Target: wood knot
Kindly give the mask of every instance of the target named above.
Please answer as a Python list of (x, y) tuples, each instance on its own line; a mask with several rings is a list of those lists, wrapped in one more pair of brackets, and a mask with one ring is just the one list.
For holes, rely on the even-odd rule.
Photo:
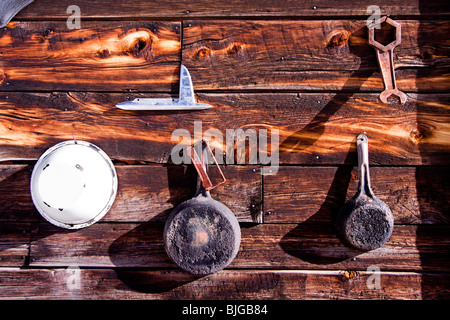
[(359, 274), (357, 271), (349, 270), (345, 270), (342, 274), (342, 280), (346, 281), (351, 280), (358, 278)]
[(210, 56), (211, 54), (211, 50), (209, 48), (203, 47), (201, 48), (197, 51), (196, 57), (197, 56), (199, 58), (205, 58)]
[(100, 50), (98, 53), (98, 54), (101, 59), (105, 59), (110, 57), (111, 55), (109, 50), (107, 49), (102, 49), (104, 50)]
[(412, 131), (411, 132), (411, 137), (414, 139), (418, 140), (423, 138), (424, 137), (423, 133), (418, 130), (414, 130)]
[(425, 50), (421, 52), (420, 55), (419, 55), (422, 60), (431, 60), (435, 58), (434, 53), (430, 50)]
[(139, 38), (137, 38), (132, 44), (128, 50), (129, 53), (135, 57), (141, 58), (140, 57), (148, 58), (149, 54), (150, 54), (152, 41), (151, 38), (147, 39)]
[(43, 36), (46, 37), (50, 36), (54, 31), (50, 28), (46, 29), (43, 33)]
[(349, 37), (347, 32), (345, 32), (341, 31), (333, 35), (328, 42), (327, 47), (327, 49), (337, 48), (346, 46), (348, 42)]
[(228, 47), (227, 52), (228, 54), (233, 55), (238, 53), (243, 50), (244, 47), (243, 44), (239, 43), (233, 43)]
[(419, 130), (412, 130), (410, 134), (410, 136), (413, 141), (413, 142), (417, 143), (422, 139), (424, 138), (424, 134)]
[(142, 51), (146, 47), (147, 43), (147, 41), (143, 39), (138, 39), (134, 44), (131, 49), (136, 54)]
[(433, 135), (433, 130), (434, 132), (435, 127), (424, 123), (418, 125), (417, 129), (415, 129), (410, 132), (410, 136), (411, 140), (415, 143), (419, 143), (422, 140), (429, 137)]

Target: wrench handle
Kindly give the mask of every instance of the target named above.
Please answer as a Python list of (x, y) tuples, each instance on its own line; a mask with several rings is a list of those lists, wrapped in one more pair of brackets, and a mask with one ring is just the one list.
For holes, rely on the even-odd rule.
[(385, 89), (380, 95), (380, 100), (385, 103), (387, 103), (387, 98), (393, 95), (398, 96), (402, 104), (406, 103), (407, 98), (406, 94), (401, 91), (397, 88), (393, 58), (393, 49), (388, 50), (384, 51), (377, 49), (376, 52), (377, 60), (380, 68)]
[(397, 89), (396, 82), (394, 67), (393, 58), (393, 49), (383, 52), (380, 50), (376, 50), (377, 59), (382, 75), (383, 82), (384, 84), (385, 90), (388, 90), (392, 91)]

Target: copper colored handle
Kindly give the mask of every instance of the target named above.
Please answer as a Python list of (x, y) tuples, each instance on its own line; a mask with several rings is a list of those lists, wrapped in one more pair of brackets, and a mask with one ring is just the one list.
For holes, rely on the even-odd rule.
[[(187, 152), (193, 163), (196, 169), (198, 174), (201, 181), (202, 186), (204, 190), (209, 191), (218, 186), (224, 183), (226, 179), (217, 162), (206, 140), (202, 140), (198, 143), (201, 143), (201, 159), (196, 150), (199, 146), (193, 145), (187, 148)], [(212, 183), (210, 178), (207, 173), (208, 168), (207, 167), (207, 157), (208, 153), (207, 152), (211, 155), (214, 162), (221, 176), (222, 180), (215, 184)]]

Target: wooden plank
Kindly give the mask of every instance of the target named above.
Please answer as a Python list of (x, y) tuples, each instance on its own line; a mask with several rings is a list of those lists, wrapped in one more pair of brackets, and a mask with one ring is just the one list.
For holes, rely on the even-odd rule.
[(31, 299), (153, 299), (224, 300), (246, 299), (257, 300), (342, 299), (449, 299), (449, 290), (450, 278), (448, 274), (422, 273), (400, 273), (380, 272), (380, 288), (368, 289), (367, 282), (371, 283), (374, 272), (349, 270), (329, 271), (237, 270), (226, 270), (204, 277), (197, 277), (177, 270), (91, 269), (22, 269), (0, 268), (0, 298)]
[(174, 266), (165, 252), (163, 241), (163, 231), (164, 223), (156, 223), (148, 222), (139, 224), (126, 223), (120, 224), (98, 223), (89, 227), (75, 231), (64, 230), (48, 224), (38, 224), (33, 227), (30, 254), (30, 266), (67, 266), (118, 267), (131, 266), (160, 267), (165, 268)]
[[(358, 185), (358, 169), (350, 166), (337, 168), (333, 167), (285, 167), (280, 167), (277, 174), (264, 177), (264, 206), (265, 214), (264, 221), (273, 223), (288, 222), (305, 223), (332, 222), (342, 205), (356, 193)], [(370, 167), (372, 187), (375, 194), (389, 206), (394, 215), (395, 224), (450, 224), (450, 205), (448, 201), (450, 197), (449, 172), (448, 167)]]
[[(282, 0), (270, 1), (259, 1), (255, 0), (245, 1), (230, 0), (225, 2), (221, 1), (212, 1), (202, 0), (193, 2), (184, 0), (176, 1), (141, 0), (137, 2), (115, 1), (111, 0), (101, 1), (78, 0), (77, 4), (81, 11), (82, 19), (95, 19), (112, 18), (116, 19), (171, 18), (214, 17), (220, 18), (229, 17), (307, 17), (321, 17), (326, 18), (338, 16), (368, 17), (367, 8), (374, 3), (368, 0), (348, 1), (311, 0), (301, 1), (286, 1)], [(431, 15), (442, 16), (450, 14), (450, 9), (447, 1), (438, 0), (426, 1), (395, 1), (381, 0), (376, 3), (380, 8), (381, 14), (395, 16), (427, 16)], [(66, 19), (71, 15), (67, 13), (67, 8), (74, 3), (69, 0), (62, 0), (55, 3), (50, 0), (39, 0), (25, 8), (17, 17), (17, 19)]]
[(180, 23), (176, 22), (83, 22), (83, 29), (69, 30), (65, 22), (15, 22), (0, 30), (0, 90), (86, 90), (125, 91), (138, 88), (143, 91), (162, 91), (171, 92), (173, 83), (178, 83), (180, 55)]
[[(38, 0), (23, 10), (0, 34), (0, 161), (11, 161), (0, 166), (0, 298), (29, 299), (446, 299), (450, 299), (449, 176), (449, 60), (450, 2), (439, 0), (413, 2), (380, 0), (381, 11), (402, 22), (404, 42), (396, 48), (394, 57), (399, 88), (409, 94), (409, 102), (403, 107), (393, 100), (386, 106), (377, 100), (383, 86), (373, 50), (367, 43), (366, 22), (369, 1), (361, 0), (331, 3), (327, 0), (285, 1), (177, 1), (78, 1), (82, 15), (82, 29), (70, 31), (66, 24), (70, 1)], [(191, 167), (171, 165), (170, 153), (177, 141), (170, 140), (174, 129), (185, 129), (194, 134), (194, 121), (202, 121), (202, 131), (216, 127), (225, 136), (226, 129), (279, 129), (281, 167), (276, 175), (260, 176), (259, 165), (224, 166), (227, 183), (213, 191), (213, 197), (229, 206), (241, 223), (243, 237), (238, 257), (226, 270), (201, 278), (181, 271), (168, 259), (162, 244), (163, 223), (174, 206), (192, 195), (196, 176)], [(101, 222), (83, 230), (69, 231), (48, 224), (36, 213), (29, 194), (29, 181), (32, 165), (16, 165), (16, 160), (35, 161), (48, 147), (73, 137), (99, 144), (115, 162), (119, 177), (119, 192), (113, 207)], [(369, 135), (372, 182), (376, 194), (392, 207), (396, 221), (393, 237), (384, 247), (367, 253), (357, 252), (341, 244), (331, 223), (337, 208), (356, 191), (355, 136), (364, 131)], [(176, 97), (180, 62), (190, 69), (199, 100), (215, 107), (203, 112), (127, 112), (114, 108), (115, 103), (139, 97)], [(368, 289), (371, 265), (381, 269), (381, 289)], [(262, 210), (266, 213), (264, 225), (251, 224)], [(81, 286), (74, 289), (69, 282), (79, 273)], [(218, 152), (231, 151), (215, 140)]]
[(30, 181), (32, 166), (24, 165), (0, 165), (0, 193), (2, 196), (0, 199), (0, 221), (30, 221), (31, 217), (36, 210), (32, 202), (30, 191)]
[[(264, 177), (264, 202), (265, 222), (276, 223), (304, 223), (331, 222), (342, 204), (356, 192), (358, 180), (357, 169), (350, 166), (340, 167), (303, 167), (281, 166), (277, 174)], [(163, 222), (174, 207), (194, 194), (196, 182), (196, 174), (193, 168), (184, 166), (115, 165), (119, 180), (118, 194), (111, 209), (101, 221), (108, 222)], [(449, 172), (447, 167), (371, 167), (372, 186), (377, 196), (389, 205), (394, 214), (396, 224), (448, 224), (450, 220), (449, 213)], [(226, 184), (212, 190), (212, 196), (227, 205), (237, 217), (240, 222), (254, 222), (262, 209), (262, 179), (257, 166), (223, 166), (227, 180)], [(0, 194), (4, 195), (0, 200), (0, 221), (43, 221), (37, 212), (32, 202), (29, 188), (32, 165), (0, 165)]]
[[(341, 242), (336, 235), (334, 227), (330, 224), (300, 224), (296, 225), (276, 224), (265, 224), (252, 228), (246, 229), (241, 244), (241, 250), (234, 264), (239, 266), (290, 269), (328, 269), (365, 270), (371, 265), (376, 265), (383, 270), (407, 270), (411, 271), (426, 270), (439, 270), (447, 272), (450, 266), (449, 251), (449, 227), (425, 226), (396, 226), (390, 239), (384, 246), (376, 250), (362, 253), (346, 247)], [(441, 264), (438, 268), (435, 263)]]
[(30, 232), (31, 228), (29, 223), (20, 223), (2, 222), (0, 225), (0, 267), (7, 266), (21, 266), (25, 264), (29, 252), (30, 236)]
[[(194, 167), (180, 166), (117, 165), (116, 169), (119, 183), (117, 195), (114, 204), (102, 221), (115, 222), (134, 222), (165, 221), (170, 213), (178, 204), (193, 197), (195, 193), (197, 175)], [(222, 169), (227, 179), (226, 183), (216, 188), (211, 191), (212, 197), (228, 206), (241, 222), (252, 222), (261, 211), (262, 192), (261, 187), (261, 176), (257, 166), (227, 166)], [(0, 200), (0, 221), (44, 221), (37, 212), (32, 202), (30, 191), (30, 181), (33, 165), (0, 165), (0, 192), (3, 196)]]
[[(397, 225), (389, 242), (384, 246), (374, 251), (362, 253), (344, 246), (336, 236), (334, 228), (329, 224), (271, 224), (251, 225), (243, 224), (241, 229), (242, 239), (239, 254), (228, 268), (299, 269), (328, 269), (365, 270), (371, 265), (376, 265), (383, 270), (433, 271), (446, 272), (450, 271), (449, 236), (449, 226), (419, 226)], [(49, 224), (40, 224), (33, 227), (30, 254), (30, 265), (36, 267), (59, 267), (64, 266), (95, 267), (143, 267), (176, 268), (165, 252), (163, 242), (163, 233), (164, 223), (149, 222), (138, 224), (120, 224), (98, 223), (87, 228), (75, 231), (62, 230)]]
[[(156, 167), (140, 166), (125, 167), (118, 167), (118, 174), (120, 183), (119, 192), (116, 201), (107, 217), (105, 215), (105, 221), (141, 222), (156, 221), (164, 222), (170, 213), (178, 204), (193, 197), (195, 193), (197, 174), (193, 167), (179, 166)], [(253, 222), (262, 210), (262, 191), (261, 176), (255, 166), (227, 166), (222, 168), (227, 180), (224, 184), (212, 190), (211, 195), (214, 199), (223, 203), (234, 213), (240, 222)]]
[[(211, 104), (213, 108), (197, 112), (136, 112), (117, 109), (113, 106), (119, 102), (148, 94), (126, 94), (73, 92), (65, 93), (0, 93), (0, 160), (30, 159), (35, 160), (47, 149), (60, 141), (73, 139), (73, 134), (80, 140), (88, 141), (98, 145), (113, 159), (126, 160), (139, 160), (163, 163), (169, 162), (172, 150), (181, 140), (177, 134), (172, 142), (172, 135), (176, 129), (185, 129), (195, 140), (196, 120), (202, 133), (209, 129), (217, 129), (222, 135), (222, 144), (219, 139), (213, 145), (221, 152), (225, 151), (227, 130), (253, 129), (260, 134), (265, 128), (270, 138), (272, 128), (279, 130), (279, 164), (299, 164), (318, 165), (355, 164), (357, 160), (354, 156), (356, 136), (365, 131), (369, 137), (371, 165), (448, 165), (450, 150), (449, 127), (450, 117), (449, 94), (409, 94), (409, 101), (401, 107), (396, 101), (387, 105), (379, 103), (378, 94), (358, 94), (336, 93), (323, 94), (301, 93), (282, 93), (198, 94), (199, 101)], [(264, 148), (259, 148), (259, 152), (265, 155)]]
[[(375, 55), (375, 50), (368, 44), (367, 27), (365, 21), (345, 20), (320, 21), (189, 21), (184, 24), (183, 39), (183, 62), (191, 72), (197, 90), (252, 89), (327, 90), (352, 91), (369, 91), (382, 92), (383, 86)], [(450, 30), (450, 23), (446, 21), (426, 21), (404, 20), (399, 22), (402, 26), (402, 43), (394, 50), (397, 81), (400, 90), (408, 92), (427, 91), (440, 91), (447, 92), (449, 88), (449, 43), (443, 41)]]
[[(306, 21), (191, 21), (184, 24), (182, 57), (181, 61), (180, 22), (84, 22), (82, 29), (69, 30), (64, 22), (15, 22), (2, 29), (0, 35), (1, 56), (0, 90), (12, 91), (16, 90), (49, 91), (53, 90), (92, 91), (150, 91), (175, 92), (178, 84), (178, 65), (182, 61), (191, 72), (196, 90), (254, 90), (259, 89), (357, 91), (368, 91), (381, 92), (383, 87), (375, 56), (375, 50), (367, 44), (367, 27), (364, 21), (345, 20)], [(450, 23), (446, 21), (402, 20), (402, 44), (394, 50), (398, 88), (408, 92), (449, 92), (449, 44), (443, 41), (450, 30)]]

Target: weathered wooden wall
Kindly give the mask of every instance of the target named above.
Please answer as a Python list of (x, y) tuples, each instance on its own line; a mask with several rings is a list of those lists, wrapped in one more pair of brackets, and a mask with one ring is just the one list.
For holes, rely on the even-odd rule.
[[(392, 98), (386, 106), (377, 99), (383, 87), (373, 48), (367, 44), (366, 11), (372, 1), (134, 1), (62, 1), (35, 0), (0, 32), (0, 298), (72, 299), (450, 299), (450, 185), (449, 162), (450, 150), (450, 6), (448, 1), (378, 1), (381, 11), (402, 24), (402, 44), (394, 50), (398, 86), (409, 96), (405, 106)], [(229, 206), (241, 222), (242, 240), (239, 255), (226, 270), (202, 278), (178, 270), (165, 253), (162, 240), (164, 222), (173, 207), (192, 196), (196, 178), (194, 168), (171, 164), (172, 132), (180, 127), (194, 133), (194, 121), (202, 121), (203, 131), (215, 127), (225, 135), (226, 129), (278, 129), (280, 134), (280, 167), (277, 175), (260, 175), (261, 163), (223, 166), (228, 182), (213, 191), (213, 197)], [(119, 191), (112, 209), (100, 222), (82, 230), (68, 231), (56, 227), (43, 220), (34, 208), (28, 188), (34, 162), (49, 147), (73, 136), (97, 144), (114, 160), (119, 178)], [(355, 136), (363, 131), (369, 136), (372, 183), (375, 193), (391, 207), (396, 223), (390, 242), (375, 251), (360, 253), (341, 244), (332, 225), (336, 212), (357, 190)], [(168, 97), (177, 95), (180, 62), (190, 70), (198, 100), (213, 105), (212, 109), (196, 112), (131, 112), (114, 108), (115, 103), (140, 97)], [(82, 17), (80, 30), (69, 30), (66, 24), (68, 6), (78, 4)], [(369, 267), (376, 266), (381, 270), (381, 289), (369, 289), (366, 282), (373, 273)], [(74, 267), (80, 268), (80, 290), (66, 285)], [(262, 215), (263, 223), (255, 223)]]

